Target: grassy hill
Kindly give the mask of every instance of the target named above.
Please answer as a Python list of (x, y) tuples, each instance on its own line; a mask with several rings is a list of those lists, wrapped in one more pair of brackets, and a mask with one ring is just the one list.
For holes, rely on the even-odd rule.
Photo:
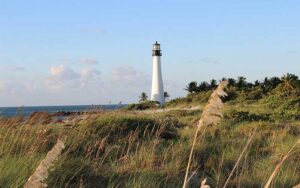
[[(133, 110), (105, 111), (100, 113), (78, 117), (66, 123), (49, 123), (42, 125), (38, 123), (29, 123), (21, 117), (6, 118), (2, 117), (0, 121), (0, 187), (22, 187), (38, 165), (59, 138), (64, 140), (66, 147), (50, 171), (46, 182), (49, 187), (171, 187), (182, 187), (189, 154), (196, 125), (201, 115), (203, 108), (213, 89), (199, 92), (191, 93), (186, 97), (169, 101), (162, 110), (137, 111)], [(232, 176), (227, 187), (262, 187), (283, 157), (300, 138), (300, 97), (298, 89), (285, 90), (282, 83), (266, 92), (259, 85), (247, 88), (229, 87), (227, 91), (229, 96), (223, 99), (225, 103), (224, 110), (224, 116), (221, 123), (207, 127), (201, 131), (196, 144), (191, 169), (190, 187), (199, 187), (199, 182), (205, 178), (211, 187), (223, 187), (247, 142), (251, 134), (255, 131), (253, 139)], [(300, 183), (300, 148), (298, 143), (289, 157), (283, 164), (271, 187), (291, 187)], [(198, 107), (191, 109), (187, 107)]]

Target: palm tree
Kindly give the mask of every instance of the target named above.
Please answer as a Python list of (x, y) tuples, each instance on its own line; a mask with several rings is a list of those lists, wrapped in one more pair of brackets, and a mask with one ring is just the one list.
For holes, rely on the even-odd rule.
[(186, 87), (185, 90), (189, 92), (190, 93), (197, 93), (198, 91), (198, 83), (195, 81), (190, 82)]
[(246, 78), (242, 76), (239, 76), (237, 80), (237, 83), (236, 84), (238, 89), (240, 89), (246, 86), (247, 86)]
[(198, 91), (200, 92), (207, 91), (209, 88), (209, 84), (208, 83), (204, 81), (205, 82), (201, 82), (198, 87)]
[(262, 83), (261, 87), (265, 93), (269, 91), (270, 87), (270, 81), (268, 77), (265, 77)]
[(164, 96), (165, 100), (169, 100), (167, 99), (171, 96), (167, 93), (169, 92), (164, 92)]
[(271, 77), (269, 80), (271, 89), (273, 89), (277, 87), (280, 83), (282, 83), (281, 79), (277, 77)]
[(142, 92), (139, 98), (141, 99), (138, 101), (143, 102), (147, 101), (148, 97), (146, 93), (144, 92)]
[(254, 83), (254, 86), (260, 86), (261, 84), (257, 79)]
[(232, 87), (236, 86), (236, 80), (233, 78), (228, 78), (228, 86), (232, 86)]
[(215, 89), (217, 86), (217, 81), (214, 79), (213, 78), (210, 82), (210, 87), (211, 89)]
[(281, 78), (281, 79), (283, 83), (283, 90), (285, 91), (289, 91), (295, 89), (295, 83), (298, 79), (298, 77), (297, 76), (293, 74), (288, 73)]

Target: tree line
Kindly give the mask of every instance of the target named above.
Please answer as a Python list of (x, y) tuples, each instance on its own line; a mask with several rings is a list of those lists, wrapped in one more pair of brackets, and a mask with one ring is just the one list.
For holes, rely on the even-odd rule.
[[(261, 81), (257, 80), (253, 82), (247, 82), (245, 77), (241, 76), (240, 75), (237, 79), (231, 78), (222, 78), (219, 82), (223, 81), (227, 81), (229, 87), (233, 87), (238, 90), (246, 90), (254, 88), (259, 88), (264, 92), (268, 92), (280, 85), (282, 86), (282, 90), (287, 91), (293, 90), (297, 88), (300, 88), (300, 82), (299, 77), (294, 74), (288, 73), (280, 77), (269, 77), (271, 78), (266, 77)], [(216, 88), (218, 84), (217, 80), (213, 79), (208, 82), (204, 81), (199, 83), (195, 81), (190, 82), (185, 88), (186, 92), (187, 90), (189, 94), (198, 93), (208, 91)]]

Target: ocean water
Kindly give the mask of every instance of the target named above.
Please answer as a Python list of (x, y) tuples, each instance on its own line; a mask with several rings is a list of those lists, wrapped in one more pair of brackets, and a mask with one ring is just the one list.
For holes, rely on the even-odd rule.
[(127, 106), (122, 104), (123, 105), (84, 105), (64, 106), (36, 106), (12, 107), (0, 107), (0, 116), (4, 116), (9, 117), (14, 116), (20, 114), (24, 114), (22, 115), (27, 116), (29, 115), (33, 112), (47, 112), (51, 113), (60, 112), (76, 112), (89, 111), (94, 109), (98, 109), (113, 110), (121, 108)]

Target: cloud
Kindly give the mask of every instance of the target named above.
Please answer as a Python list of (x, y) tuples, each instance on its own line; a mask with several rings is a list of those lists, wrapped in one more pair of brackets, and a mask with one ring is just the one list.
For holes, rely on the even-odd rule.
[(114, 82), (119, 82), (131, 84), (138, 84), (136, 85), (143, 84), (149, 82), (149, 76), (145, 73), (144, 72), (135, 70), (136, 69), (131, 66), (126, 65), (124, 66), (118, 67), (112, 70), (111, 77)]
[(49, 76), (45, 78), (43, 83), (46, 88), (52, 90), (74, 89), (77, 88), (84, 87), (89, 83), (91, 83), (94, 79), (100, 75), (99, 71), (95, 69), (83, 69), (79, 71), (78, 72), (72, 69), (65, 66), (65, 65), (61, 64), (61, 65), (51, 67), (50, 70), (50, 76)]
[[(151, 77), (150, 73), (144, 72), (132, 66), (126, 65), (116, 67), (108, 74), (104, 74), (94, 67), (88, 66), (81, 68), (81, 66), (73, 66), (61, 63), (48, 68), (48, 73), (45, 75), (30, 75), (26, 78), (18, 75), (15, 79), (12, 74), (10, 78), (0, 78), (0, 101), (0, 105), (12, 106), (13, 105), (43, 105), (84, 104), (107, 103), (107, 101), (111, 100), (115, 102), (122, 101), (126, 103), (131, 102), (136, 102), (139, 96), (142, 91), (146, 92), (150, 98), (151, 84)], [(177, 96), (175, 93), (179, 90), (184, 92), (181, 86), (176, 83), (165, 80), (164, 81), (165, 90), (173, 97)]]
[[(108, 74), (102, 74), (102, 72), (95, 68), (87, 65), (85, 67), (73, 65), (72, 67), (70, 63), (60, 63), (56, 65), (48, 67), (48, 72), (44, 75), (36, 74), (38, 75), (18, 76), (11, 75), (7, 78), (0, 78), (0, 106), (39, 105), (53, 105), (76, 104), (94, 104), (107, 103), (107, 101), (111, 100), (116, 103), (123, 100), (125, 103), (137, 101), (141, 92), (146, 91), (150, 97), (151, 79), (150, 75), (134, 67), (127, 65), (116, 67)], [(177, 86), (166, 84), (167, 91), (173, 96), (172, 88)]]
[(94, 65), (100, 63), (98, 61), (94, 59), (90, 59), (86, 58), (87, 59), (82, 59), (78, 61), (78, 63), (83, 64), (90, 65)]
[(55, 67), (55, 66), (50, 68), (51, 77), (52, 76), (58, 78), (62, 80), (70, 80), (79, 78), (80, 75), (73, 70), (67, 67), (66, 67), (62, 64), (60, 65), (59, 65)]
[(95, 69), (82, 69), (80, 72), (81, 82), (81, 86), (83, 87), (87, 85), (92, 82), (97, 81), (98, 81), (97, 79), (101, 74), (101, 72)]
[(80, 80), (80, 74), (75, 72), (75, 71), (62, 65), (58, 65), (50, 68), (50, 76), (49, 76), (45, 78), (44, 79), (43, 83), (46, 88), (52, 90), (58, 90), (65, 89), (76, 88)]

